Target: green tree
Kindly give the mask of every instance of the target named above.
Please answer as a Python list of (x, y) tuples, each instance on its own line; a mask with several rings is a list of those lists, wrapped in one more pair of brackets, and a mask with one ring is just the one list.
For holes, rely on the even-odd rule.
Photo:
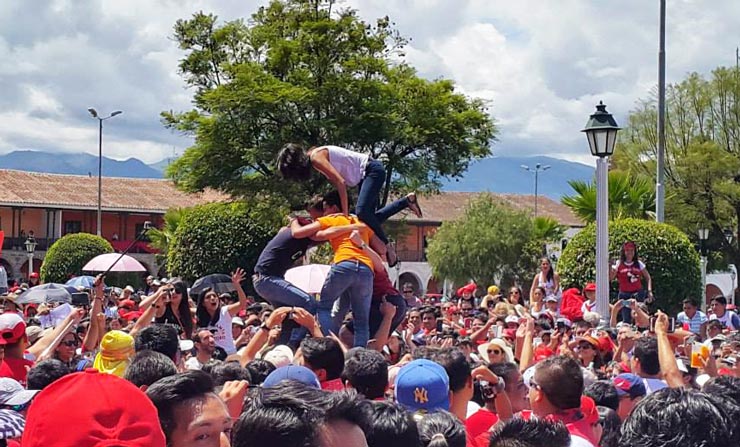
[[(635, 175), (620, 171), (610, 171), (608, 176), (609, 219), (636, 218), (647, 219), (654, 218), (655, 200), (654, 186), (648, 177)], [(566, 196), (561, 199), (562, 203), (567, 206), (580, 218), (586, 222), (594, 222), (596, 218), (597, 191), (595, 182), (588, 182), (577, 180), (572, 180), (568, 182), (575, 194), (570, 196)]]
[[(609, 251), (611, 259), (618, 259), (621, 246), (625, 241), (632, 240), (637, 244), (639, 257), (645, 263), (652, 278), (657, 307), (672, 314), (681, 310), (681, 301), (688, 297), (701, 298), (701, 279), (698, 254), (685, 234), (672, 225), (637, 219), (612, 220), (609, 225)], [(596, 242), (595, 227), (593, 222), (573, 237), (563, 252), (557, 266), (564, 287), (571, 285), (581, 286), (595, 280), (596, 273), (595, 246)], [(617, 291), (617, 285), (615, 281), (610, 288), (613, 296)]]
[(256, 202), (215, 203), (197, 206), (188, 210), (184, 215), (169, 246), (167, 264), (170, 275), (181, 277), (190, 282), (202, 276), (213, 273), (229, 273), (240, 267), (251, 272), (258, 257), (265, 245), (274, 235), (281, 222), (281, 217), (286, 214), (284, 210)]
[(41, 281), (45, 283), (64, 283), (72, 277), (83, 274), (82, 267), (94, 257), (102, 254), (114, 252), (113, 248), (109, 242), (101, 237), (85, 233), (67, 234), (54, 242), (47, 252), (40, 270)]
[(519, 282), (525, 282), (536, 267), (538, 258), (541, 254), (542, 241), (536, 237), (534, 226), (528, 213), (518, 211), (500, 202), (489, 194), (482, 194), (477, 198), (471, 201), (462, 217), (456, 220), (443, 223), (429, 243), (427, 250), (427, 258), (432, 268), (435, 277), (448, 279), (460, 284), (473, 280), (480, 284), (489, 284), (500, 283), (504, 286)]
[(161, 229), (157, 228), (150, 229), (147, 233), (150, 245), (159, 251), (157, 257), (160, 262), (166, 261), (169, 248), (177, 229), (187, 210), (182, 208), (174, 208), (167, 211), (163, 218), (163, 224)]
[(497, 132), (483, 102), (455, 92), (453, 81), (421, 79), (403, 60), (404, 40), (386, 16), (371, 24), (360, 20), (353, 9), (333, 10), (334, 0), (274, 0), (254, 13), (248, 23), (238, 20), (218, 24), (215, 16), (198, 12), (189, 20), (179, 20), (175, 26), (175, 38), (186, 55), (179, 65), (186, 84), (194, 89), (194, 109), (183, 113), (163, 112), (164, 125), (194, 136), (195, 142), (166, 172), (181, 188), (191, 191), (214, 188), (239, 196), (276, 192), (295, 205), (327, 185), (318, 175), (301, 185), (286, 183), (275, 176), (272, 166), (279, 150), (286, 142), (299, 142), (308, 145), (335, 144), (371, 154), (384, 162), (387, 173), (383, 202), (392, 190), (437, 189), (442, 178), (462, 176), (471, 160), (487, 156)]
[[(666, 221), (675, 224), (696, 240), (696, 230), (700, 227), (710, 228), (709, 250), (724, 253), (722, 264), (728, 261), (740, 265), (740, 252), (736, 243), (728, 243), (722, 234), (726, 228), (737, 234), (740, 221), (740, 101), (740, 73), (734, 68), (718, 67), (707, 77), (692, 72), (681, 82), (668, 86), (666, 93), (666, 177)], [(653, 95), (639, 103), (629, 116), (628, 124), (620, 137), (619, 146), (615, 153), (614, 164), (617, 168), (645, 175), (654, 181), (656, 174), (657, 134), (656, 130), (657, 100)]]

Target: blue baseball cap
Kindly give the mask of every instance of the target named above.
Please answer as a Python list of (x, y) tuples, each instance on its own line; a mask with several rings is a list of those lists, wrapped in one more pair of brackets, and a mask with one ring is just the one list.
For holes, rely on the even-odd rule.
[(628, 373), (622, 373), (613, 378), (612, 382), (615, 387), (617, 392), (620, 397), (625, 396), (629, 396), (633, 399), (637, 397), (644, 396), (647, 394), (646, 388), (642, 378), (634, 374)]
[(272, 387), (283, 381), (291, 380), (296, 381), (315, 388), (321, 389), (320, 383), (315, 373), (306, 367), (295, 365), (288, 365), (276, 369), (266, 377), (262, 385), (263, 388), (267, 388)]
[(419, 359), (409, 363), (401, 368), (395, 380), (395, 397), (397, 402), (412, 412), (422, 410), (429, 412), (440, 410), (449, 410), (450, 405), (449, 398), (449, 378), (444, 368), (437, 363), (424, 359)]

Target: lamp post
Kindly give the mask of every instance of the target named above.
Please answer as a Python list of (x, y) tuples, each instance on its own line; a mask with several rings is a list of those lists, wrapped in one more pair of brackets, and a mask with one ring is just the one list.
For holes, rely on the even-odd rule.
[(521, 165), (521, 168), (529, 172), (533, 172), (535, 177), (535, 192), (534, 217), (537, 218), (538, 204), (538, 176), (540, 172), (547, 170), (551, 168), (551, 166), (547, 165), (542, 166), (540, 163), (537, 163), (534, 168), (530, 168), (529, 166), (525, 165)]
[(102, 231), (102, 145), (103, 121), (116, 116), (123, 112), (119, 110), (112, 112), (108, 117), (100, 117), (94, 108), (88, 108), (88, 111), (93, 118), (99, 120), (99, 149), (98, 172), (97, 206), (97, 223), (96, 234), (101, 237)]
[(706, 280), (707, 258), (707, 252), (706, 241), (709, 235), (709, 230), (705, 228), (700, 228), (698, 231), (700, 254), (701, 255), (700, 259), (701, 277), (702, 289), (701, 293), (702, 299), (702, 306), (701, 304), (702, 311), (706, 311), (707, 304), (706, 301)]
[(596, 285), (597, 303), (596, 308), (603, 320), (609, 317), (609, 270), (608, 231), (608, 159), (613, 153), (619, 128), (612, 115), (607, 112), (605, 104), (601, 102), (596, 107), (596, 112), (592, 114), (583, 130), (587, 137), (591, 154), (597, 158), (597, 211), (596, 220), (597, 224), (596, 233)]
[(35, 251), (37, 244), (33, 236), (29, 236), (24, 243), (28, 257), (28, 279), (30, 284), (31, 275), (33, 272), (33, 260)]

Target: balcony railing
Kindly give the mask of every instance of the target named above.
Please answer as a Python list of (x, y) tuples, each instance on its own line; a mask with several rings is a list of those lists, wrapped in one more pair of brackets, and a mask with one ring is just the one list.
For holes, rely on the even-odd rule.
[[(23, 237), (5, 237), (3, 241), (2, 248), (4, 250), (13, 250), (24, 251), (26, 250), (25, 245), (27, 238)], [(53, 244), (56, 239), (48, 238), (35, 238), (36, 244), (37, 244), (35, 250), (38, 251), (44, 251), (48, 250), (49, 246)]]
[(425, 251), (398, 250), (397, 255), (398, 259), (402, 262), (425, 262), (426, 260)]

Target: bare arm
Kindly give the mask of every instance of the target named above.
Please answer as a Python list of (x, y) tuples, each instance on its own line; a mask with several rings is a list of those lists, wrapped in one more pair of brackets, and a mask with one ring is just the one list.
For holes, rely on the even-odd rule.
[(139, 305), (140, 310), (144, 311), (159, 299), (159, 298), (165, 291), (168, 287), (164, 286), (158, 289), (155, 293), (142, 299)]
[(136, 322), (131, 330), (129, 334), (133, 337), (134, 336), (143, 329), (150, 325), (156, 314), (158, 309), (164, 307), (163, 299), (163, 295), (160, 295), (160, 300), (153, 305), (151, 305), (145, 310), (141, 316)]
[(553, 273), (553, 277), (554, 289), (556, 292), (560, 289), (560, 279), (558, 274), (557, 273)]
[(655, 327), (655, 331), (658, 345), (658, 349), (660, 369), (663, 373), (663, 377), (670, 387), (675, 388), (682, 388), (684, 385), (682, 375), (678, 367), (675, 357), (674, 352), (667, 333), (668, 317), (661, 312), (658, 312)]
[(493, 324), (495, 324), (495, 318), (489, 318), (483, 327), (477, 330), (471, 334), (470, 338), (473, 343), (475, 343), (479, 340), (485, 337), (488, 332)]
[[(239, 362), (243, 367), (248, 363), (255, 358), (257, 354), (268, 340), (270, 331), (260, 328), (252, 338), (239, 356)], [(288, 307), (281, 307), (272, 312), (265, 324), (269, 329), (279, 324), (281, 324), (290, 312), (292, 308)]]
[(324, 241), (332, 239), (338, 237), (356, 230), (362, 230), (367, 228), (365, 224), (361, 223), (346, 225), (331, 227), (318, 231), (311, 239), (317, 241)]
[(370, 340), (368, 344), (368, 349), (373, 349), (377, 351), (382, 351), (382, 348), (387, 344), (391, 328), (392, 320), (396, 313), (397, 309), (393, 304), (386, 301), (384, 296), (380, 307), (380, 311), (383, 317), (380, 325), (374, 336), (374, 340)]
[(618, 315), (622, 308), (623, 307), (622, 300), (619, 300), (611, 307), (610, 322), (609, 324), (611, 328), (616, 327)]
[(243, 269), (237, 268), (235, 272), (232, 275), (232, 282), (240, 300), (237, 303), (231, 304), (227, 306), (227, 310), (231, 316), (235, 316), (241, 310), (246, 309), (249, 300), (246, 294), (241, 286), (241, 283), (245, 277), (245, 273)]
[(73, 309), (72, 311), (65, 319), (62, 323), (55, 327), (53, 331), (43, 336), (33, 345), (28, 348), (28, 352), (36, 358), (40, 358), (45, 351), (48, 353), (54, 350), (66, 333), (79, 323), (82, 317), (82, 309)]
[(311, 160), (313, 167), (326, 177), (331, 184), (336, 188), (339, 194), (343, 214), (349, 215), (348, 200), (347, 190), (345, 180), (334, 167), (330, 162), (328, 156), (328, 150), (324, 150), (323, 148), (316, 148), (311, 155)]
[(308, 238), (313, 237), (316, 233), (322, 229), (320, 222), (313, 222), (307, 225), (301, 226), (296, 218), (291, 221), (290, 228), (291, 234), (294, 238), (299, 239)]
[(647, 289), (649, 293), (652, 293), (652, 279), (646, 267), (642, 271), (642, 276), (646, 279), (647, 283)]
[[(510, 420), (513, 416), (512, 406), (509, 398), (506, 392), (502, 392), (497, 394), (494, 401), (499, 419), (503, 421)], [(473, 379), (481, 379), (487, 381), (492, 384), (497, 384), (500, 379), (485, 366), (480, 366), (472, 371), (471, 376), (472, 374)]]
[(369, 256), (373, 264), (373, 269), (378, 272), (385, 269), (382, 259), (374, 250), (363, 241), (358, 230), (353, 230), (350, 236), (350, 241), (356, 246), (362, 248), (365, 254)]
[(521, 350), (520, 365), (520, 372), (524, 372), (533, 364), (534, 356), (534, 348), (533, 344), (534, 334), (534, 319), (530, 317), (527, 317), (525, 325), (525, 334)]
[(612, 265), (610, 265), (609, 268), (609, 280), (612, 281), (616, 278), (617, 274), (617, 269)]
[(91, 351), (95, 350), (101, 335), (101, 331), (105, 333), (105, 327), (100, 328), (100, 323), (97, 315), (102, 312), (102, 306), (104, 295), (102, 276), (99, 276), (95, 281), (94, 289), (92, 291), (92, 307), (90, 313), (91, 318), (89, 327), (82, 344), (84, 351)]
[(530, 301), (534, 300), (533, 299), (535, 287), (536, 289), (538, 282), (539, 273), (534, 276), (530, 290), (529, 297)]

